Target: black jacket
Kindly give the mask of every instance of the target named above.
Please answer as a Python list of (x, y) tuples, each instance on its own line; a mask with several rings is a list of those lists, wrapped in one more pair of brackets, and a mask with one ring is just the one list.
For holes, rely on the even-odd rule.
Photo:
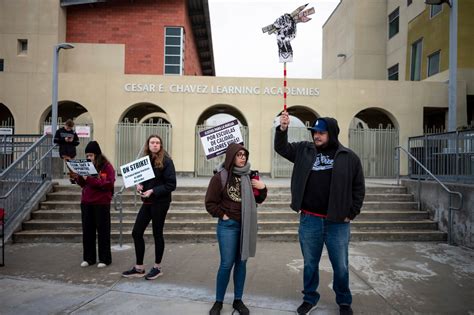
[(164, 166), (161, 170), (157, 168), (153, 167), (155, 178), (146, 181), (142, 183), (144, 192), (150, 189), (153, 189), (153, 193), (151, 194), (149, 198), (142, 198), (142, 202), (150, 203), (171, 202), (171, 194), (176, 188), (176, 174), (174, 165), (173, 161), (169, 157), (165, 157), (164, 162)]
[[(339, 131), (335, 118), (323, 118), (327, 122), (330, 141), (338, 143), (338, 148), (335, 155), (332, 173), (329, 199), (327, 219), (338, 222), (343, 222), (346, 217), (353, 219), (359, 214), (362, 206), (365, 194), (365, 186), (363, 172), (359, 157), (352, 151), (340, 144), (337, 138)], [(277, 125), (275, 134), (274, 145), (275, 151), (290, 161), (294, 163), (291, 181), (291, 191), (292, 195), (291, 208), (296, 212), (300, 211), (306, 184), (314, 163), (317, 152), (316, 147), (313, 142), (305, 141), (292, 143), (288, 143), (288, 136), (287, 131), (281, 131)]]
[[(62, 158), (65, 155), (70, 157), (73, 158), (76, 156), (76, 146), (79, 145), (79, 139), (75, 131), (73, 130), (69, 131), (67, 130), (63, 127), (62, 127), (56, 131), (54, 138), (54, 143), (58, 144), (59, 146), (59, 153)], [(73, 141), (68, 143), (65, 139), (68, 137), (72, 137)]]

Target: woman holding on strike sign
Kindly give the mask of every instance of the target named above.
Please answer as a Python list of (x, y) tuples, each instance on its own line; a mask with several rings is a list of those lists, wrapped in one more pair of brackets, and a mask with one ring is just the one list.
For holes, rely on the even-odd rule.
[[(140, 277), (145, 277), (146, 280), (152, 280), (157, 278), (162, 275), (161, 264), (165, 246), (163, 234), (163, 229), (165, 220), (171, 201), (171, 194), (176, 188), (176, 177), (175, 168), (172, 160), (164, 148), (163, 142), (160, 136), (156, 135), (150, 135), (145, 143), (144, 156), (149, 156), (153, 169), (155, 177), (137, 185), (135, 189), (140, 193), (143, 203), (137, 215), (132, 234), (134, 240), (136, 259), (136, 264), (129, 270), (122, 273), (122, 276), (127, 278)], [(150, 221), (152, 221), (153, 233), (155, 244), (155, 264), (145, 276), (144, 260), (145, 246), (143, 235)]]
[(219, 315), (221, 310), (230, 276), (233, 267), (234, 295), (233, 308), (241, 314), (249, 314), (249, 310), (242, 301), (243, 292), (246, 274), (246, 264), (248, 257), (255, 257), (257, 232), (257, 203), (261, 203), (265, 200), (267, 193), (266, 185), (257, 178), (251, 179), (250, 163), (248, 163), (249, 152), (245, 147), (234, 142), (228, 146), (224, 163), (218, 166), (217, 172), (210, 180), (205, 199), (206, 210), (214, 217), (218, 217), (217, 234), (221, 259), (216, 281), (216, 300), (210, 311), (210, 315)]

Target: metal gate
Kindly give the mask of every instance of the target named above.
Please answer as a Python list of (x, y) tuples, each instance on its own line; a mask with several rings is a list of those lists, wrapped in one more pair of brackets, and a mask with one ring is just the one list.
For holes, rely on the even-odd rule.
[(167, 152), (171, 154), (171, 145), (172, 127), (170, 124), (158, 122), (159, 123), (142, 123), (125, 121), (117, 124), (116, 131), (116, 169), (118, 174), (121, 174), (120, 170), (120, 166), (128, 163), (136, 159), (137, 154), (140, 151), (148, 137), (153, 134), (159, 135), (162, 139), (164, 143), (164, 147)]
[[(195, 176), (213, 176), (213, 171), (218, 164), (224, 161), (225, 157), (225, 154), (222, 155), (209, 160), (207, 160), (200, 138), (199, 133), (204, 130), (210, 129), (215, 126), (203, 125), (196, 125), (195, 142)], [(244, 146), (248, 149), (249, 138), (249, 134), (247, 126), (240, 125), (241, 131), (242, 136), (244, 140)]]
[[(272, 164), (271, 175), (273, 178), (278, 177), (291, 177), (293, 167), (293, 163), (284, 158), (277, 153), (273, 148), (272, 159)], [(311, 134), (307, 129), (307, 127), (288, 127), (288, 142), (312, 141)], [(272, 128), (272, 135), (271, 142), (273, 147), (275, 132), (275, 128)]]
[(349, 147), (358, 155), (361, 160), (365, 177), (392, 177), (396, 176), (395, 147), (399, 145), (399, 134), (398, 129), (389, 128), (369, 129), (349, 129)]

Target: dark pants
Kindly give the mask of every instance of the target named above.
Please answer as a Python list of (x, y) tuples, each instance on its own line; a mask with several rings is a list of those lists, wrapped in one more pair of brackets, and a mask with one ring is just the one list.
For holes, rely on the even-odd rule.
[(143, 262), (145, 250), (145, 244), (143, 236), (146, 229), (150, 221), (152, 220), (153, 235), (155, 243), (155, 264), (161, 264), (165, 246), (163, 234), (163, 228), (167, 212), (170, 206), (170, 203), (159, 203), (157, 204), (143, 204), (138, 212), (132, 233), (134, 241), (136, 257), (136, 265), (143, 265)]
[(96, 231), (98, 236), (98, 250), (99, 262), (109, 265), (112, 261), (111, 252), (111, 240), (110, 242), (111, 232), (110, 205), (93, 205), (81, 204), (82, 229), (83, 235), (83, 260), (88, 262), (91, 265), (96, 263)]

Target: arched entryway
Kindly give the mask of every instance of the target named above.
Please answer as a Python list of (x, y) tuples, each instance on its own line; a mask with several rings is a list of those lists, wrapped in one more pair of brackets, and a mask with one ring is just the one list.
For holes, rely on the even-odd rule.
[(155, 104), (146, 102), (132, 104), (122, 115), (116, 127), (116, 169), (120, 175), (120, 166), (128, 163), (136, 159), (142, 152), (146, 139), (152, 134), (160, 136), (163, 141), (163, 146), (167, 152), (172, 153), (171, 139), (172, 133), (172, 126), (169, 118), (166, 112), (159, 106)]
[(247, 121), (243, 114), (236, 108), (230, 105), (223, 104), (219, 104), (207, 108), (199, 117), (196, 124), (195, 141), (195, 176), (209, 176), (213, 175), (213, 171), (219, 163), (223, 162), (225, 155), (223, 155), (207, 160), (201, 141), (199, 134), (200, 132), (233, 120), (237, 120), (242, 135), (244, 140), (244, 144), (248, 149), (249, 145), (249, 130)]
[(377, 108), (367, 108), (356, 114), (352, 120), (349, 127), (349, 147), (360, 157), (364, 171), (365, 177), (392, 177), (396, 175), (395, 147), (399, 145), (399, 140), (398, 123), (392, 114), (383, 109)]
[[(311, 141), (311, 133), (307, 130), (320, 115), (310, 108), (309, 107), (297, 105), (287, 108), (290, 118), (290, 124), (288, 130), (288, 142)], [(293, 164), (281, 156), (273, 149), (272, 160), (271, 177), (290, 177), (292, 172)], [(275, 133), (275, 127), (281, 123), (279, 123), (281, 112), (275, 116), (272, 132), (272, 147)]]
[[(72, 101), (65, 100), (58, 102), (58, 108), (57, 129), (61, 128), (68, 119), (72, 119), (75, 124), (74, 129), (78, 135), (80, 144), (76, 148), (78, 158), (84, 158), (85, 156), (84, 150), (87, 143), (93, 139), (93, 122), (92, 117), (86, 108), (82, 104)], [(39, 129), (41, 134), (50, 133), (51, 131), (52, 111), (50, 105), (43, 113), (39, 122)]]

